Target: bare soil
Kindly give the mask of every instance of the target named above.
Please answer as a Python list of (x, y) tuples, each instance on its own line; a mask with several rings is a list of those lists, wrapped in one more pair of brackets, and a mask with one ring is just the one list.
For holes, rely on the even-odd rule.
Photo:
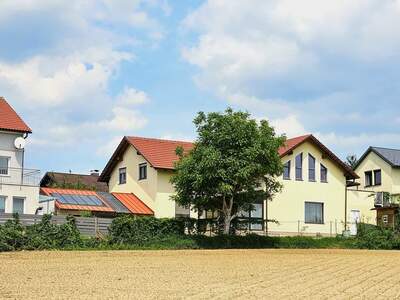
[(205, 251), (98, 251), (76, 252), (25, 252), (0, 254), (0, 299), (175, 299), (234, 299), (239, 298), (280, 299), (391, 299), (400, 298), (400, 252), (344, 250), (237, 250)]

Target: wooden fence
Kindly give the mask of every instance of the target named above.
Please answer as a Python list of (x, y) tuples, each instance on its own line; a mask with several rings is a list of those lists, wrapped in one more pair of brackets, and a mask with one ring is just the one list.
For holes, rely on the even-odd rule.
[[(77, 227), (81, 234), (87, 236), (100, 236), (108, 234), (108, 229), (111, 223), (112, 223), (112, 219), (92, 217), (75, 217)], [(27, 225), (32, 225), (36, 224), (41, 221), (42, 217), (41, 215), (30, 215), (24, 214), (20, 216), (20, 220), (22, 224)], [(58, 215), (53, 215), (51, 221), (52, 223), (60, 225), (66, 223), (66, 216)], [(0, 213), (0, 225), (2, 225), (8, 220), (13, 219), (13, 214)]]

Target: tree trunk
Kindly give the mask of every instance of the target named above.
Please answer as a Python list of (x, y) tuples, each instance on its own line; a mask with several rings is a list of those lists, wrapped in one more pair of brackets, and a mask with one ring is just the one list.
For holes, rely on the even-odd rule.
[(225, 235), (229, 235), (230, 233), (231, 218), (230, 211), (229, 213), (225, 213), (224, 224), (224, 233)]
[(223, 233), (226, 235), (229, 235), (230, 233), (230, 227), (232, 219), (232, 212), (233, 202), (233, 198), (231, 198), (229, 199), (229, 203), (227, 203), (225, 198), (224, 196), (223, 205), (224, 223), (224, 229)]

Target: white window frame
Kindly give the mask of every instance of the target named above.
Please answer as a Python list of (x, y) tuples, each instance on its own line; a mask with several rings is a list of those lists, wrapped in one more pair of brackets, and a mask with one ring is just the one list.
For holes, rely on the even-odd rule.
[[(1, 195), (0, 194), (0, 199), (4, 199), (4, 212), (3, 213), (5, 213), (7, 208), (7, 196)], [(0, 212), (1, 213), (3, 212)]]
[[(118, 184), (121, 185), (126, 184), (127, 182), (127, 169), (126, 167), (122, 167), (118, 169)], [(125, 175), (124, 182), (121, 181), (122, 170), (126, 171), (124, 173)]]
[(22, 199), (23, 201), (23, 207), (22, 214), (25, 214), (26, 208), (26, 197), (17, 196), (13, 196), (12, 199), (12, 213), (16, 213), (14, 211), (14, 200), (17, 199)]
[(0, 158), (4, 158), (7, 159), (7, 174), (4, 174), (0, 172), (0, 176), (5, 177), (9, 177), (10, 175), (10, 164), (11, 158), (10, 156), (6, 156), (0, 155)]

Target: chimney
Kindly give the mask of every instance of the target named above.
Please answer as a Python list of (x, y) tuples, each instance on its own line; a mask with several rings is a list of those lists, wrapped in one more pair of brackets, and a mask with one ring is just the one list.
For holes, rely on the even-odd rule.
[(99, 170), (95, 169), (90, 171), (90, 175), (95, 176), (99, 176), (100, 174), (99, 175)]

